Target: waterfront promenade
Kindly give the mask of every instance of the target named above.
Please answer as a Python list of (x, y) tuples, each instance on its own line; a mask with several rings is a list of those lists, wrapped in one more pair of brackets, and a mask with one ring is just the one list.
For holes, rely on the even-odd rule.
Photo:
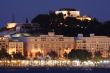
[(73, 61), (67, 60), (14, 60), (8, 61), (10, 60), (3, 60), (5, 61), (0, 61), (0, 67), (86, 67), (84, 68), (89, 67), (102, 67), (107, 68), (105, 67), (110, 67), (110, 62), (107, 60), (98, 62), (88, 61), (81, 62), (77, 60)]

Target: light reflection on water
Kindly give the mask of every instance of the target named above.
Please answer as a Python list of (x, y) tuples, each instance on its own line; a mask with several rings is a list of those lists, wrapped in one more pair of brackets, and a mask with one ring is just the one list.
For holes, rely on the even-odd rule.
[(95, 69), (97, 68), (90, 69), (92, 68), (16, 68), (18, 69), (11, 68), (13, 69), (9, 68), (2, 68), (1, 70), (0, 68), (0, 73), (110, 73), (110, 69), (108, 68), (109, 69), (101, 68), (102, 69), (99, 68)]

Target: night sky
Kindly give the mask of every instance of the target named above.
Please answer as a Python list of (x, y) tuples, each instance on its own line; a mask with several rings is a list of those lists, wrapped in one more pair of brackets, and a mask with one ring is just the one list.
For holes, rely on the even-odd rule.
[(110, 20), (110, 0), (0, 0), (0, 26), (9, 22), (12, 20), (12, 15), (16, 16), (15, 17), (16, 22), (24, 22), (25, 20), (25, 18), (29, 18), (30, 21), (33, 17), (34, 17), (39, 14), (46, 13), (47, 13), (52, 10), (58, 10), (60, 8), (74, 8), (80, 11), (81, 11), (81, 15), (86, 15), (90, 16), (95, 17), (101, 21), (105, 21)]

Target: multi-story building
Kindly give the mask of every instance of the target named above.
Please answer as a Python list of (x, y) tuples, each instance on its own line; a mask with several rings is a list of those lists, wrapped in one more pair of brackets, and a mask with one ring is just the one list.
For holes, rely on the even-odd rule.
[(6, 49), (6, 51), (8, 47), (8, 43), (9, 39), (6, 37), (0, 36), (0, 49)]
[(102, 57), (103, 57), (107, 58), (110, 53), (110, 37), (104, 36), (95, 36), (94, 34), (90, 34), (90, 37), (83, 37), (83, 34), (79, 34), (78, 37), (66, 37), (62, 35), (57, 35), (53, 32), (49, 32), (48, 35), (33, 36), (31, 37), (32, 36), (26, 37), (22, 37), (24, 41), (20, 42), (19, 42), (21, 39), (18, 41), (14, 41), (14, 39), (11, 40), (13, 41), (9, 41), (9, 38), (0, 36), (0, 49), (4, 48), (5, 49), (6, 49), (9, 54), (12, 54), (13, 52), (17, 53), (15, 52), (21, 52), (23, 56), (25, 54), (29, 58), (36, 58), (39, 53), (43, 54), (41, 55), (43, 56), (47, 56), (48, 53), (52, 51), (55, 51), (58, 55), (59, 57), (63, 57), (63, 56), (65, 52), (68, 53), (73, 49), (85, 49), (91, 52), (92, 52), (93, 56), (96, 51), (100, 51), (102, 53)]
[(11, 29), (12, 31), (12, 29), (16, 31), (17, 32), (25, 32), (38, 31), (40, 30), (40, 25), (37, 23), (8, 23), (6, 27), (7, 29)]
[(11, 41), (13, 42), (9, 42), (8, 47), (8, 53), (11, 54), (19, 52), (23, 54), (21, 55), (24, 55), (24, 46), (23, 42), (15, 41)]
[(83, 21), (86, 20), (91, 21), (93, 19), (91, 17), (87, 16), (82, 16), (80, 15), (80, 11), (79, 11), (75, 9), (71, 9), (63, 8), (65, 9), (60, 9), (57, 11), (55, 11), (55, 14), (59, 14), (62, 13), (64, 18), (64, 19), (68, 17), (74, 17), (79, 20)]
[(48, 52), (54, 51), (59, 54), (57, 55), (61, 57), (62, 57), (65, 52), (68, 53), (72, 50), (70, 49), (74, 49), (74, 45), (75, 47), (74, 42), (74, 37), (65, 37), (62, 35), (55, 35), (55, 33), (53, 32), (49, 32), (48, 35), (41, 35), (37, 37), (26, 37), (25, 40), (26, 43), (25, 44), (27, 50), (27, 54), (28, 58), (35, 58), (39, 52), (42, 53), (43, 56), (46, 56)]
[(18, 23), (16, 26), (16, 31), (19, 32), (26, 32), (39, 31), (40, 29), (40, 24), (36, 23)]
[(102, 53), (102, 57), (108, 57), (109, 53), (108, 52), (110, 49), (110, 38), (106, 36), (96, 36), (92, 34), (91, 33), (90, 37), (85, 37), (81, 36), (81, 35), (76, 38), (76, 49), (85, 49), (93, 53), (93, 56), (96, 51), (100, 51)]

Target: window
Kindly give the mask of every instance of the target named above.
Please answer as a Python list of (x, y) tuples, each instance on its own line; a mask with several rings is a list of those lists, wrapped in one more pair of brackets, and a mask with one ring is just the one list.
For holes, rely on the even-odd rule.
[(46, 41), (46, 39), (47, 38), (43, 37), (42, 36), (41, 41)]
[(37, 41), (37, 39), (34, 40)]
[(86, 43), (86, 41), (84, 40), (81, 42)]
[(64, 41), (64, 38), (61, 37), (60, 36), (59, 41)]
[(63, 15), (66, 16), (66, 14)]
[(49, 44), (44, 44), (44, 46), (45, 48), (49, 48)]
[(86, 47), (84, 45), (82, 48), (86, 49)]
[(54, 41), (54, 39), (51, 39), (51, 41)]
[(70, 48), (71, 46), (71, 44), (67, 44), (67, 47)]
[(38, 48), (37, 44), (35, 44), (34, 47), (37, 48)]
[(41, 44), (40, 47), (43, 48), (43, 44)]
[(65, 48), (65, 44), (62, 44), (62, 48)]

